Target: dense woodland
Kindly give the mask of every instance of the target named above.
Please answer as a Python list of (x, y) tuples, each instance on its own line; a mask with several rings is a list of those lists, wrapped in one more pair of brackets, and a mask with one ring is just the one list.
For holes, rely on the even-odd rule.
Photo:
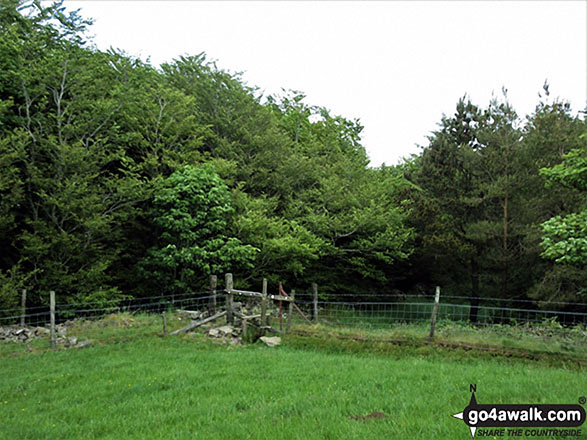
[(371, 167), (360, 138), (362, 125), (307, 102), (302, 92), (284, 91), (280, 96), (263, 96), (236, 74), (218, 68), (203, 55), (185, 56), (157, 68), (118, 51), (99, 52), (84, 35), (89, 22), (58, 4), (49, 6), (15, 0), (1, 0), (0, 15), (0, 307), (14, 307), (18, 302), (20, 288), (28, 288), (31, 303), (46, 304), (49, 290), (56, 290), (62, 303), (112, 303), (121, 298), (173, 294), (202, 290), (209, 274), (234, 273), (239, 287), (257, 287), (262, 277), (302, 290), (315, 281), (324, 295), (375, 293), (429, 293), (437, 283), (453, 295), (531, 300), (540, 308), (550, 301), (586, 302), (587, 224), (587, 129), (584, 115), (576, 115), (565, 101), (551, 98), (546, 83), (533, 113), (523, 118), (509, 105), (506, 94), (481, 107), (464, 97), (457, 102), (454, 114), (443, 117), (419, 153), (395, 166)]

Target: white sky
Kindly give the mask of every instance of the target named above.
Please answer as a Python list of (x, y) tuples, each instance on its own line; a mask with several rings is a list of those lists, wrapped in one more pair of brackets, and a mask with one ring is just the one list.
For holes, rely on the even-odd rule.
[(502, 85), (507, 88), (510, 101), (522, 116), (534, 111), (545, 78), (549, 80), (551, 95), (570, 101), (574, 112), (583, 109), (587, 102), (587, 1), (505, 1), (445, 1), (383, 2), (347, 1), (299, 2), (109, 1), (68, 1), (64, 4), (70, 9), (81, 8), (82, 16), (96, 19), (90, 31), (98, 48), (105, 50), (112, 46), (157, 65), (182, 55), (204, 52), (222, 68), (233, 72), (241, 71), (247, 83), (271, 94), (280, 92), (281, 88), (298, 90), (307, 94), (307, 104), (321, 106), (349, 119), (359, 118), (365, 127), (362, 138), (373, 165), (396, 164), (401, 158), (420, 151), (415, 144), (425, 144), (427, 135), (436, 128), (442, 114), (453, 114), (458, 98), (467, 93), (475, 104), (486, 107), (493, 93), (500, 96)]

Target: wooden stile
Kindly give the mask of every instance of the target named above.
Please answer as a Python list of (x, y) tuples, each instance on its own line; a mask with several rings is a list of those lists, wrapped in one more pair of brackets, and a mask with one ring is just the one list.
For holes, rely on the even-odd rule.
[(227, 314), (227, 313), (228, 312), (224, 311), (218, 313), (213, 316), (207, 318), (196, 322), (194, 322), (187, 326), (174, 331), (169, 334), (174, 335), (175, 335), (186, 332), (193, 329), (198, 327), (204, 324), (219, 318)]

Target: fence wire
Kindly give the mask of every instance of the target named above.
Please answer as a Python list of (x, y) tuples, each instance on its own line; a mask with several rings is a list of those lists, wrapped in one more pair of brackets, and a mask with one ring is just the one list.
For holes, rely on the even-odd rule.
[[(185, 325), (187, 319), (176, 313), (179, 309), (203, 312), (210, 312), (213, 301), (217, 312), (225, 307), (226, 296), (222, 290), (218, 290), (216, 295), (210, 295), (210, 291), (200, 292), (188, 292), (172, 296), (155, 296), (139, 298), (124, 298), (111, 305), (96, 302), (79, 305), (58, 303), (55, 311), (56, 323), (66, 327), (78, 322), (94, 322), (99, 327), (102, 321), (123, 322), (133, 321), (132, 325), (120, 325), (110, 328), (109, 339), (128, 340), (131, 333), (138, 337), (162, 335), (161, 313), (168, 312), (171, 327), (176, 329)], [(432, 295), (374, 294), (339, 295), (314, 299), (311, 293), (300, 292), (295, 295), (295, 301), (307, 318), (324, 325), (346, 327), (387, 329), (403, 325), (429, 325), (434, 304)], [(560, 333), (579, 325), (584, 331), (587, 326), (587, 303), (555, 302), (543, 303), (525, 299), (472, 298), (468, 297), (444, 295), (440, 299), (437, 317), (439, 323), (455, 323), (470, 324), (472, 316), (476, 316), (475, 326), (507, 325), (514, 329), (531, 326), (545, 326)], [(50, 320), (50, 311), (47, 305), (27, 307), (25, 314), (18, 308), (0, 310), (0, 345), (3, 334), (15, 333), (23, 321), (26, 327), (45, 336)], [(273, 325), (278, 325), (279, 301), (271, 301), (269, 307)], [(258, 299), (238, 298), (244, 303), (259, 304)], [(15, 342), (31, 342), (6, 336), (4, 340)], [(301, 317), (294, 312), (293, 323), (303, 323)], [(287, 313), (287, 306), (283, 303), (283, 313)], [(249, 308), (249, 314), (260, 313)], [(313, 313), (318, 310), (317, 320)]]
[[(318, 301), (319, 314), (319, 322), (338, 325), (367, 326), (390, 326), (396, 324), (404, 324), (430, 322), (433, 306), (433, 302), (374, 302), (366, 301), (360, 302)], [(528, 324), (558, 323), (562, 326), (587, 325), (587, 313), (580, 312), (528, 309), (479, 305), (443, 303), (439, 304), (437, 319), (440, 321), (465, 322), (478, 325), (507, 324), (511, 325)], [(312, 302), (295, 300), (308, 314), (312, 314)], [(476, 319), (472, 320), (471, 311), (477, 307), (477, 314)]]
[[(528, 325), (555, 324), (565, 327), (577, 325), (587, 325), (587, 303), (555, 301), (542, 301), (523, 298), (491, 298), (483, 297), (477, 298), (454, 295), (441, 295), (437, 318), (440, 321), (467, 323), (478, 325), (504, 324), (509, 325)], [(367, 326), (390, 326), (396, 324), (405, 324), (430, 322), (434, 301), (434, 294), (424, 295), (372, 293), (354, 294), (335, 295), (318, 298), (319, 321), (336, 325)], [(296, 301), (308, 314), (313, 315), (313, 297), (311, 293), (296, 293)]]
[[(526, 299), (475, 298), (460, 296), (442, 295), (438, 311), (438, 321), (470, 322), (474, 317), (474, 323), (479, 325), (490, 324), (514, 324), (556, 322), (563, 326), (570, 326), (578, 324), (587, 325), (587, 303), (567, 302), (554, 302), (543, 303)], [(318, 299), (319, 317), (320, 321), (343, 325), (386, 325), (429, 322), (433, 306), (433, 295), (386, 295), (382, 293), (366, 293), (368, 294), (337, 295), (326, 299), (322, 298)], [(56, 307), (56, 322), (79, 318), (95, 318), (114, 313), (160, 313), (166, 310), (186, 308), (205, 309), (212, 298), (209, 291), (204, 292), (191, 292), (170, 296), (156, 296), (137, 298), (125, 298), (112, 305), (106, 305), (102, 302), (85, 303), (82, 305), (58, 303)], [(48, 305), (26, 307), (24, 316), (20, 308), (0, 309), (0, 327), (19, 323), (24, 319), (25, 325), (35, 326), (44, 325), (51, 319)], [(312, 293), (296, 293), (296, 302), (309, 316), (313, 316), (313, 300)], [(219, 306), (224, 300), (224, 296), (220, 290), (216, 296)]]
[[(80, 304), (57, 304), (55, 308), (55, 315), (57, 323), (75, 319), (96, 319), (110, 314), (121, 313), (128, 313), (132, 314), (143, 313), (159, 314), (165, 311), (186, 308), (198, 308), (207, 307), (212, 297), (209, 292), (192, 292), (171, 296), (157, 296), (122, 299), (111, 305), (104, 305), (104, 302), (93, 302)], [(24, 315), (21, 308), (4, 309), (0, 310), (0, 326), (18, 325), (24, 320), (25, 326), (43, 326), (50, 322), (50, 309), (48, 305), (40, 306), (26, 307)], [(222, 295), (218, 294), (216, 298), (219, 305), (224, 304)]]

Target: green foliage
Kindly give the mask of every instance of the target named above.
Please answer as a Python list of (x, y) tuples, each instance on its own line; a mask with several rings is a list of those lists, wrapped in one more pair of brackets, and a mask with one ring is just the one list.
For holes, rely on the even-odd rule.
[(151, 218), (159, 233), (157, 245), (148, 251), (148, 255), (142, 264), (145, 277), (157, 279), (163, 291), (172, 293), (189, 291), (205, 275), (228, 272), (236, 268), (251, 268), (257, 249), (249, 245), (243, 245), (239, 239), (227, 235), (229, 219), (233, 212), (229, 190), (210, 164), (197, 167), (185, 166), (177, 170), (169, 177), (159, 181), (155, 186)]
[[(437, 283), (463, 295), (547, 299), (574, 298), (586, 283), (578, 268), (584, 264), (584, 242), (585, 121), (571, 115), (568, 104), (544, 101), (523, 122), (506, 100), (494, 100), (484, 109), (462, 98), (453, 116), (444, 116), (422, 153), (395, 167), (371, 168), (361, 140), (362, 124), (306, 102), (303, 92), (285, 91), (279, 96), (262, 97), (257, 90), (246, 85), (239, 74), (220, 69), (204, 55), (182, 56), (158, 69), (124, 54), (87, 47), (85, 29), (90, 22), (66, 10), (61, 2), (1, 0), (0, 4), (0, 245), (0, 277), (2, 281), (0, 304), (10, 306), (18, 302), (18, 289), (29, 288), (32, 305), (46, 304), (48, 290), (56, 290), (61, 302), (112, 304), (126, 295), (153, 295), (198, 289), (206, 282), (205, 275), (231, 270), (242, 287), (258, 286), (261, 277), (301, 288), (316, 281), (324, 294), (402, 290), (427, 292)], [(545, 249), (541, 249), (543, 223)], [(551, 182), (545, 189), (543, 175)]]
[[(579, 149), (578, 148), (570, 151), (563, 156), (563, 162), (550, 168), (542, 168), (539, 173), (547, 179), (547, 186), (553, 186), (557, 184), (583, 191), (587, 190), (587, 152), (585, 148)], [(587, 133), (579, 137), (587, 141)]]
[[(428, 268), (422, 279), (428, 279), (467, 296), (510, 297), (573, 301), (585, 280), (570, 271), (557, 271), (555, 276), (551, 265), (540, 258), (541, 224), (550, 217), (554, 218), (547, 223), (549, 245), (559, 244), (548, 251), (552, 258), (577, 264), (584, 245), (584, 219), (576, 212), (581, 210), (584, 196), (571, 188), (579, 188), (584, 178), (584, 156), (579, 136), (585, 129), (584, 121), (571, 115), (569, 106), (562, 103), (540, 103), (535, 112), (524, 121), (520, 120), (505, 98), (502, 102), (494, 99), (484, 110), (463, 99), (459, 101), (453, 118), (444, 117), (439, 130), (430, 137), (430, 143), (419, 156), (404, 166), (404, 173), (423, 191), (410, 191), (411, 207), (410, 221), (419, 233), (419, 248), (413, 258), (414, 263)], [(571, 152), (567, 160), (570, 167), (554, 166), (566, 152)], [(552, 184), (546, 189), (541, 174), (548, 176)], [(568, 225), (562, 226), (568, 213), (574, 213)], [(565, 287), (571, 290), (570, 297)]]
[(542, 244), (544, 251), (541, 255), (546, 258), (553, 259), (558, 263), (579, 265), (579, 266), (587, 264), (587, 208), (579, 213), (575, 213), (564, 216), (557, 216), (550, 219), (542, 224), (543, 238)]
[[(563, 162), (550, 168), (544, 168), (539, 171), (547, 180), (547, 186), (561, 185), (582, 192), (584, 199), (584, 207), (581, 211), (563, 216), (559, 215), (551, 218), (542, 224), (543, 239), (541, 244), (544, 250), (541, 255), (545, 258), (554, 260), (558, 263), (574, 265), (584, 267), (587, 262), (587, 200), (584, 195), (587, 188), (587, 155), (585, 149), (574, 149), (563, 156)], [(583, 134), (581, 139), (587, 139), (587, 135)]]
[(303, 275), (308, 266), (317, 260), (326, 244), (310, 231), (295, 220), (290, 220), (276, 215), (277, 203), (276, 199), (254, 198), (241, 191), (235, 191), (234, 195), (237, 212), (234, 229), (245, 242), (250, 243), (259, 249), (259, 253), (256, 259), (253, 278), (277, 276)]
[[(45, 302), (43, 291), (56, 290), (62, 301), (78, 302), (101, 295), (114, 298), (118, 295), (118, 288), (112, 284), (110, 269), (120, 249), (116, 244), (119, 234), (114, 225), (128, 217), (129, 208), (141, 195), (140, 183), (122, 167), (111, 166), (120, 162), (122, 150), (107, 140), (124, 86), (122, 75), (109, 64), (116, 56), (91, 52), (83, 48), (82, 31), (86, 23), (74, 13), (66, 15), (58, 2), (46, 8), (36, 2), (21, 5), (7, 1), (3, 6), (3, 28), (7, 30), (0, 39), (3, 67), (2, 88), (3, 106), (0, 147), (5, 168), (1, 177), (5, 215), (2, 219), (7, 225), (2, 238), (7, 249), (2, 268), (12, 274), (17, 266), (22, 276), (18, 282), (38, 292), (32, 297)], [(28, 15), (21, 15), (14, 9), (18, 8)]]

